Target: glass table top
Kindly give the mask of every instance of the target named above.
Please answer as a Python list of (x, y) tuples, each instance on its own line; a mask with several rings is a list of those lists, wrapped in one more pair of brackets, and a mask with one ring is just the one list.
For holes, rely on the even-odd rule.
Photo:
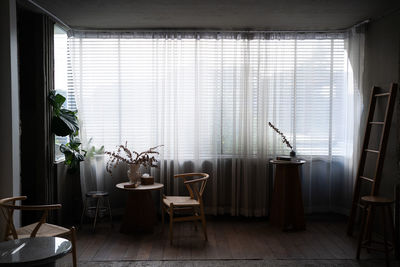
[(29, 238), (13, 240), (2, 242), (0, 242), (0, 264), (1, 266), (13, 264), (26, 266), (29, 263), (41, 264), (54, 261), (59, 258), (70, 252), (72, 246), (70, 241), (66, 239), (57, 237), (39, 237), (35, 238)]

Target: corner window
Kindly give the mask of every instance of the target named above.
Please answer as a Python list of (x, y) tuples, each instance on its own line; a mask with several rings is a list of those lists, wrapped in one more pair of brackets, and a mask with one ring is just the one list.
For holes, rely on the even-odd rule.
[[(68, 102), (68, 81), (67, 68), (68, 64), (67, 45), (67, 33), (63, 29), (56, 25), (54, 27), (54, 83), (55, 87), (54, 88), (59, 94), (63, 95), (67, 99), (63, 107), (69, 108)], [(68, 137), (55, 136), (55, 145), (54, 150), (55, 157), (54, 162), (64, 161), (64, 154), (60, 150), (60, 145), (68, 143), (69, 139)]]

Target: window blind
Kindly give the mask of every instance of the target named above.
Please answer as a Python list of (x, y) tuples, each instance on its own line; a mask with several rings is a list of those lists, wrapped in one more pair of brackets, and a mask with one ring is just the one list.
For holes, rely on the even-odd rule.
[(347, 57), (344, 42), (342, 38), (305, 39), (287, 38), (283, 39), (191, 38), (68, 38), (68, 82), (69, 102), (78, 105), (79, 115), (87, 139), (92, 138), (95, 145), (104, 145), (107, 150), (112, 150), (117, 145), (128, 141), (129, 146), (141, 151), (158, 144), (164, 144), (164, 157), (192, 159), (197, 157), (206, 158), (218, 156), (251, 155), (287, 153), (287, 149), (276, 134), (267, 126), (269, 120), (285, 133), (299, 154), (310, 155), (343, 155), (345, 134), (342, 123), (348, 113), (347, 92)]

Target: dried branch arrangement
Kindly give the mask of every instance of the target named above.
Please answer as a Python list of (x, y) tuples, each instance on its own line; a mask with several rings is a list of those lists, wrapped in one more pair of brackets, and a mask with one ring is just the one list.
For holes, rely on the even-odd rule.
[(276, 132), (281, 136), (283, 143), (285, 143), (287, 146), (288, 147), (292, 150), (293, 150), (293, 148), (291, 144), (289, 142), (284, 134), (270, 122), (268, 122), (269, 126)]
[(157, 159), (154, 157), (160, 153), (155, 150), (163, 145), (150, 148), (149, 150), (141, 152), (140, 153), (129, 149), (126, 141), (125, 145), (119, 145), (117, 151), (112, 152), (106, 151), (104, 153), (109, 155), (109, 159), (106, 165), (107, 172), (112, 173), (112, 169), (117, 167), (121, 162), (128, 164), (135, 164), (142, 165), (146, 167), (159, 167), (156, 165)]

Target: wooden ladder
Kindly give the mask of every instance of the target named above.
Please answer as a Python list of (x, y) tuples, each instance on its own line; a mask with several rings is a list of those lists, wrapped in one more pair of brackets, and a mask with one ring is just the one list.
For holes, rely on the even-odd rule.
[[(360, 199), (361, 187), (362, 182), (366, 182), (372, 184), (371, 189), (371, 195), (375, 196), (379, 194), (379, 189), (384, 160), (392, 118), (397, 90), (398, 85), (392, 82), (389, 92), (385, 93), (380, 93), (380, 88), (374, 86), (372, 90), (369, 107), (367, 122), (363, 143), (361, 155), (359, 162), (355, 185), (351, 210), (347, 231), (347, 235), (352, 235), (357, 212), (358, 208), (362, 205), (359, 202)], [(383, 97), (387, 97), (387, 103), (384, 117), (384, 121), (373, 121), (377, 99)], [(376, 154), (376, 163), (375, 172), (373, 177), (366, 177), (364, 174), (364, 170), (366, 162), (367, 153), (371, 153)], [(381, 127), (381, 136), (378, 150), (367, 148), (370, 140), (371, 129), (374, 127)], [(370, 215), (367, 220), (369, 222)]]

